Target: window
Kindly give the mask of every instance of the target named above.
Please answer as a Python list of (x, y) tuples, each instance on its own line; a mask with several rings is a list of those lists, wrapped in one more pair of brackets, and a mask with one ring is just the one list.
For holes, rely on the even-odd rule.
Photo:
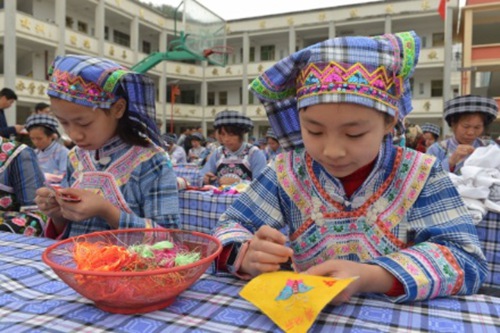
[(444, 46), (444, 33), (434, 33), (432, 36), (432, 45), (433, 47), (437, 47)]
[(431, 83), (431, 97), (442, 97), (443, 95), (443, 81), (441, 80), (432, 80)]
[(219, 105), (227, 105), (228, 103), (228, 96), (227, 91), (221, 91), (218, 93), (219, 99)]
[(260, 51), (260, 55), (261, 61), (270, 61), (275, 60), (275, 46), (273, 45), (262, 45)]
[(183, 104), (192, 104), (192, 105), (196, 104), (196, 94), (194, 90), (183, 90), (179, 99), (179, 102)]
[(252, 92), (248, 92), (249, 94), (248, 99), (248, 103), (249, 105), (254, 104), (254, 94)]
[(208, 92), (207, 97), (207, 105), (215, 105), (215, 93), (213, 92)]
[(143, 53), (147, 53), (147, 54), (151, 53), (151, 43), (147, 41), (143, 41), (142, 44), (142, 51)]
[(130, 47), (130, 37), (128, 34), (120, 32), (121, 31), (114, 30), (114, 42), (117, 44), (122, 45), (128, 47)]
[(104, 28), (104, 38), (105, 40), (109, 40), (109, 28), (110, 27), (106, 26)]
[(73, 24), (74, 22), (73, 18), (67, 16), (66, 19), (66, 27), (71, 29), (73, 28)]
[(77, 24), (77, 31), (85, 33), (88, 33), (88, 27), (87, 23), (80, 21), (78, 21)]

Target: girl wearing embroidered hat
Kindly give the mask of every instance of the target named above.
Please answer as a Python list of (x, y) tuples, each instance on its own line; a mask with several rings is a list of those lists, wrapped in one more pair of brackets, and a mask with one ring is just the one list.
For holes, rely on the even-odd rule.
[[(411, 110), (410, 79), (418, 59), (420, 40), (412, 31), (373, 37), (340, 37), (316, 44), (291, 55), (276, 64), (251, 83), (251, 89), (264, 104), (273, 130), (286, 152), (279, 155), (220, 218), (213, 234), (221, 240), (224, 248), (216, 264), (218, 271), (227, 271), (243, 278), (250, 278), (264, 272), (276, 271), (291, 258), (295, 271), (316, 275), (359, 278), (332, 301), (337, 305), (357, 293), (378, 293), (390, 300), (399, 302), (425, 299), (454, 294), (469, 294), (477, 291), (487, 272), (487, 263), (481, 251), (476, 232), (466, 208), (451, 181), (433, 157), (410, 149), (394, 146), (392, 135), (396, 122), (401, 121)], [(288, 226), (289, 245), (286, 237), (278, 231)]]
[(259, 176), (266, 164), (266, 159), (264, 153), (254, 146), (248, 143), (244, 142), (244, 134), (249, 132), (253, 127), (253, 123), (250, 118), (243, 115), (236, 111), (228, 110), (217, 113), (214, 123), (214, 127), (218, 135), (218, 139), (222, 145), (213, 152), (204, 166), (201, 171), (204, 184), (209, 184), (216, 183), (220, 185), (229, 185), (236, 182), (242, 181), (249, 181)]
[(267, 145), (266, 150), (266, 154), (268, 161), (274, 160), (276, 156), (282, 152), (283, 151), (277, 138), (272, 129), (273, 128), (269, 128), (266, 133)]
[(425, 145), (427, 149), (428, 148), (433, 144), (439, 140), (440, 132), (440, 127), (434, 124), (430, 123), (425, 123), (421, 128), (423, 133), (423, 137), (425, 141)]
[(445, 103), (444, 117), (453, 132), (453, 137), (434, 144), (428, 149), (427, 153), (436, 156), (441, 162), (443, 169), (450, 172), (458, 174), (466, 159), (474, 152), (475, 148), (484, 146), (496, 143), (491, 140), (484, 140), (480, 138), (489, 124), (496, 119), (498, 112), (498, 105), (494, 99), (475, 95), (466, 95), (457, 97)]
[[(51, 217), (46, 232), (47, 237), (68, 237), (96, 231), (122, 228), (177, 227), (179, 215), (176, 178), (167, 155), (161, 147), (163, 143), (155, 123), (155, 109), (154, 84), (148, 77), (131, 71), (110, 60), (88, 56), (68, 55), (56, 58), (49, 72), (50, 77), (48, 90), (52, 111), (76, 145), (70, 152), (67, 172), (62, 184), (64, 188), (55, 193), (48, 188), (42, 188), (37, 191), (36, 202), (42, 211)], [(73, 201), (65, 200), (69, 196), (74, 197)]]
[(45, 174), (45, 178), (49, 181), (58, 183), (62, 180), (67, 168), (68, 149), (58, 141), (59, 134), (57, 130), (58, 124), (57, 120), (53, 116), (43, 113), (39, 113), (31, 116), (26, 120), (25, 128), (27, 129), (30, 138), (36, 148), (35, 151), (38, 161), (40, 167)]

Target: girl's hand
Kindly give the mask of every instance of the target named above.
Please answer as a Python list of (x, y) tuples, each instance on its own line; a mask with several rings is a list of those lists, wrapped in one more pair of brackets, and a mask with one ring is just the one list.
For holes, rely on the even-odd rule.
[(343, 278), (358, 277), (358, 279), (354, 281), (329, 303), (333, 305), (339, 305), (350, 300), (351, 296), (360, 293), (386, 293), (391, 287), (394, 280), (394, 276), (380, 266), (374, 265), (364, 264), (346, 260), (339, 260), (335, 259), (324, 262), (308, 269), (306, 273), (311, 275), (335, 277), (341, 279)]
[[(70, 221), (79, 222), (97, 216), (104, 217), (104, 207), (107, 207), (108, 201), (100, 195), (91, 192), (86, 190), (70, 188), (64, 188), (59, 190), (56, 199), (60, 207), (62, 216)], [(77, 199), (75, 200), (68, 200), (64, 197), (72, 197)]]
[(240, 269), (241, 272), (251, 275), (253, 277), (265, 272), (272, 272), (280, 270), (280, 264), (287, 262), (289, 258), (293, 255), (292, 249), (285, 246), (286, 238), (281, 232), (269, 226), (262, 226), (256, 233), (250, 242), (249, 247), (242, 261)]
[(213, 183), (217, 180), (217, 176), (214, 174), (210, 172), (208, 172), (204, 175), (203, 180), (203, 184), (207, 184), (208, 185)]
[(456, 149), (454, 153), (450, 156), (449, 161), (450, 166), (455, 166), (474, 152), (475, 148), (471, 145), (461, 144), (459, 144)]
[(34, 200), (41, 212), (51, 218), (56, 219), (61, 219), (62, 215), (60, 206), (55, 197), (55, 193), (50, 189), (46, 187), (41, 187), (36, 192), (36, 196)]

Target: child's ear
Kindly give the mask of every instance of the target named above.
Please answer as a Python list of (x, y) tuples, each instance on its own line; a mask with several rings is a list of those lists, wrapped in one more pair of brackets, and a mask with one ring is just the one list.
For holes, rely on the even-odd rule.
[(126, 110), (127, 104), (126, 100), (124, 98), (120, 98), (119, 100), (114, 103), (111, 107), (112, 115), (118, 119), (122, 118)]

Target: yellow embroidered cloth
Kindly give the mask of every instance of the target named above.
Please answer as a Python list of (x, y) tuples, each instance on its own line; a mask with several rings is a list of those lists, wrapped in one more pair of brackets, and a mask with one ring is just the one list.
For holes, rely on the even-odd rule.
[(240, 296), (253, 304), (265, 314), (282, 329), (286, 332), (307, 332), (319, 314), (326, 305), (352, 282), (358, 277), (339, 279), (328, 277), (316, 276), (283, 271), (261, 274), (250, 281), (240, 292)]

